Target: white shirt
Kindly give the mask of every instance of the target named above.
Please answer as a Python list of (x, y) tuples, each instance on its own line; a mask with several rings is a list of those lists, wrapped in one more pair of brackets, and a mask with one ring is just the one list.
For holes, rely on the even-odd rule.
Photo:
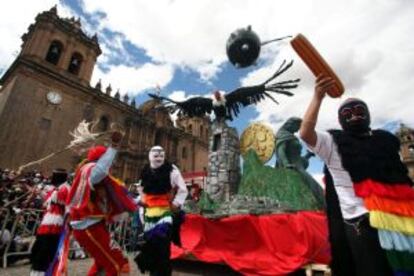
[(343, 167), (338, 151), (337, 146), (334, 142), (333, 137), (327, 132), (321, 132), (317, 131), (317, 141), (315, 147), (308, 145), (308, 148), (322, 159), (326, 165), (333, 179), (335, 189), (338, 196), (340, 208), (344, 219), (351, 219), (362, 215), (368, 212), (364, 205), (363, 200), (355, 195), (355, 192), (353, 187), (353, 183), (349, 174)]
[(177, 192), (174, 199), (172, 203), (176, 206), (182, 206), (187, 198), (188, 192), (185, 182), (180, 172), (177, 167), (173, 164), (173, 169), (170, 175), (171, 185), (173, 189), (177, 186)]

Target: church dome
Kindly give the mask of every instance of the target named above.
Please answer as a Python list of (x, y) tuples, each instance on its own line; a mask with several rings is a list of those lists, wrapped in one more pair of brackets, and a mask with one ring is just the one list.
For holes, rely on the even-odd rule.
[(155, 99), (150, 99), (139, 106), (138, 110), (139, 110), (144, 114), (148, 114), (150, 111), (155, 109), (160, 103), (160, 101)]
[(173, 126), (173, 123), (170, 117), (168, 110), (164, 107), (162, 106), (160, 101), (156, 99), (150, 99), (139, 106), (138, 111), (139, 109), (142, 113), (142, 114), (151, 118), (154, 119), (159, 126)]

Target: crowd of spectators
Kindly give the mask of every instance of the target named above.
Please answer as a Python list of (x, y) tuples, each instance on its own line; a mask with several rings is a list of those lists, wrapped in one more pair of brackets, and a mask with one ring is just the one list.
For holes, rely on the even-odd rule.
[(42, 193), (51, 188), (50, 180), (41, 173), (35, 170), (26, 173), (18, 176), (13, 170), (5, 169), (4, 170), (0, 168), (0, 208), (9, 207), (15, 209), (27, 208), (40, 209), (42, 208)]
[[(40, 172), (35, 170), (19, 175), (13, 170), (0, 168), (0, 258), (4, 253), (8, 245), (8, 252), (19, 252), (28, 250), (34, 232), (42, 212), (44, 195), (53, 188), (49, 179)], [(12, 256), (8, 261), (12, 263), (25, 256)], [(25, 211), (25, 216), (18, 216), (23, 211)]]

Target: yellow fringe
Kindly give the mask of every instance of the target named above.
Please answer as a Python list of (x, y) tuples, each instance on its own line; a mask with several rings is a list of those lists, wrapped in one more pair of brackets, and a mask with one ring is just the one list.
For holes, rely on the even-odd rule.
[(386, 230), (399, 232), (410, 235), (414, 235), (414, 218), (405, 217), (392, 214), (379, 211), (370, 211), (370, 224), (374, 227), (380, 229), (384, 229)]

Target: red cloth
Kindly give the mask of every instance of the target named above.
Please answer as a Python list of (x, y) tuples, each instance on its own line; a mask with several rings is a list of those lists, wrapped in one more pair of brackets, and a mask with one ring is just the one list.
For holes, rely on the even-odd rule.
[(172, 246), (172, 258), (177, 258), (191, 254), (201, 261), (216, 263), (224, 262), (233, 269), (245, 275), (284, 275), (298, 269), (307, 263), (321, 263), (328, 264), (330, 260), (330, 248), (328, 240), (328, 231), (326, 217), (323, 213), (319, 212), (301, 211), (303, 212), (256, 216), (250, 215), (239, 215), (217, 220), (210, 220), (198, 215), (188, 215), (181, 229), (181, 237), (183, 248)]
[(87, 159), (90, 161), (95, 161), (97, 160), (106, 152), (107, 148), (103, 146), (99, 145), (94, 147), (93, 147), (89, 149), (87, 156)]
[(125, 271), (128, 266), (128, 259), (124, 257), (121, 250), (116, 248), (111, 248), (110, 243), (110, 238), (108, 230), (106, 228), (104, 223), (99, 223), (91, 226), (84, 230), (73, 230), (73, 235), (82, 247), (94, 258), (94, 262), (87, 275), (90, 276), (100, 275), (98, 271), (104, 270), (106, 275), (110, 276), (113, 275), (120, 275), (120, 273)]
[[(80, 220), (91, 217), (98, 218), (103, 218), (111, 220), (115, 216), (123, 212), (132, 212), (136, 211), (137, 207), (132, 197), (128, 193), (127, 188), (119, 181), (110, 176), (108, 176), (98, 184), (94, 185), (95, 193), (95, 199), (91, 200), (92, 189), (92, 185), (90, 182), (90, 175), (92, 170), (96, 163), (87, 163), (80, 168), (76, 173), (71, 189), (68, 196), (67, 203), (70, 207), (70, 218), (73, 220)], [(108, 206), (108, 210), (102, 210), (98, 203), (104, 201), (107, 200)]]

